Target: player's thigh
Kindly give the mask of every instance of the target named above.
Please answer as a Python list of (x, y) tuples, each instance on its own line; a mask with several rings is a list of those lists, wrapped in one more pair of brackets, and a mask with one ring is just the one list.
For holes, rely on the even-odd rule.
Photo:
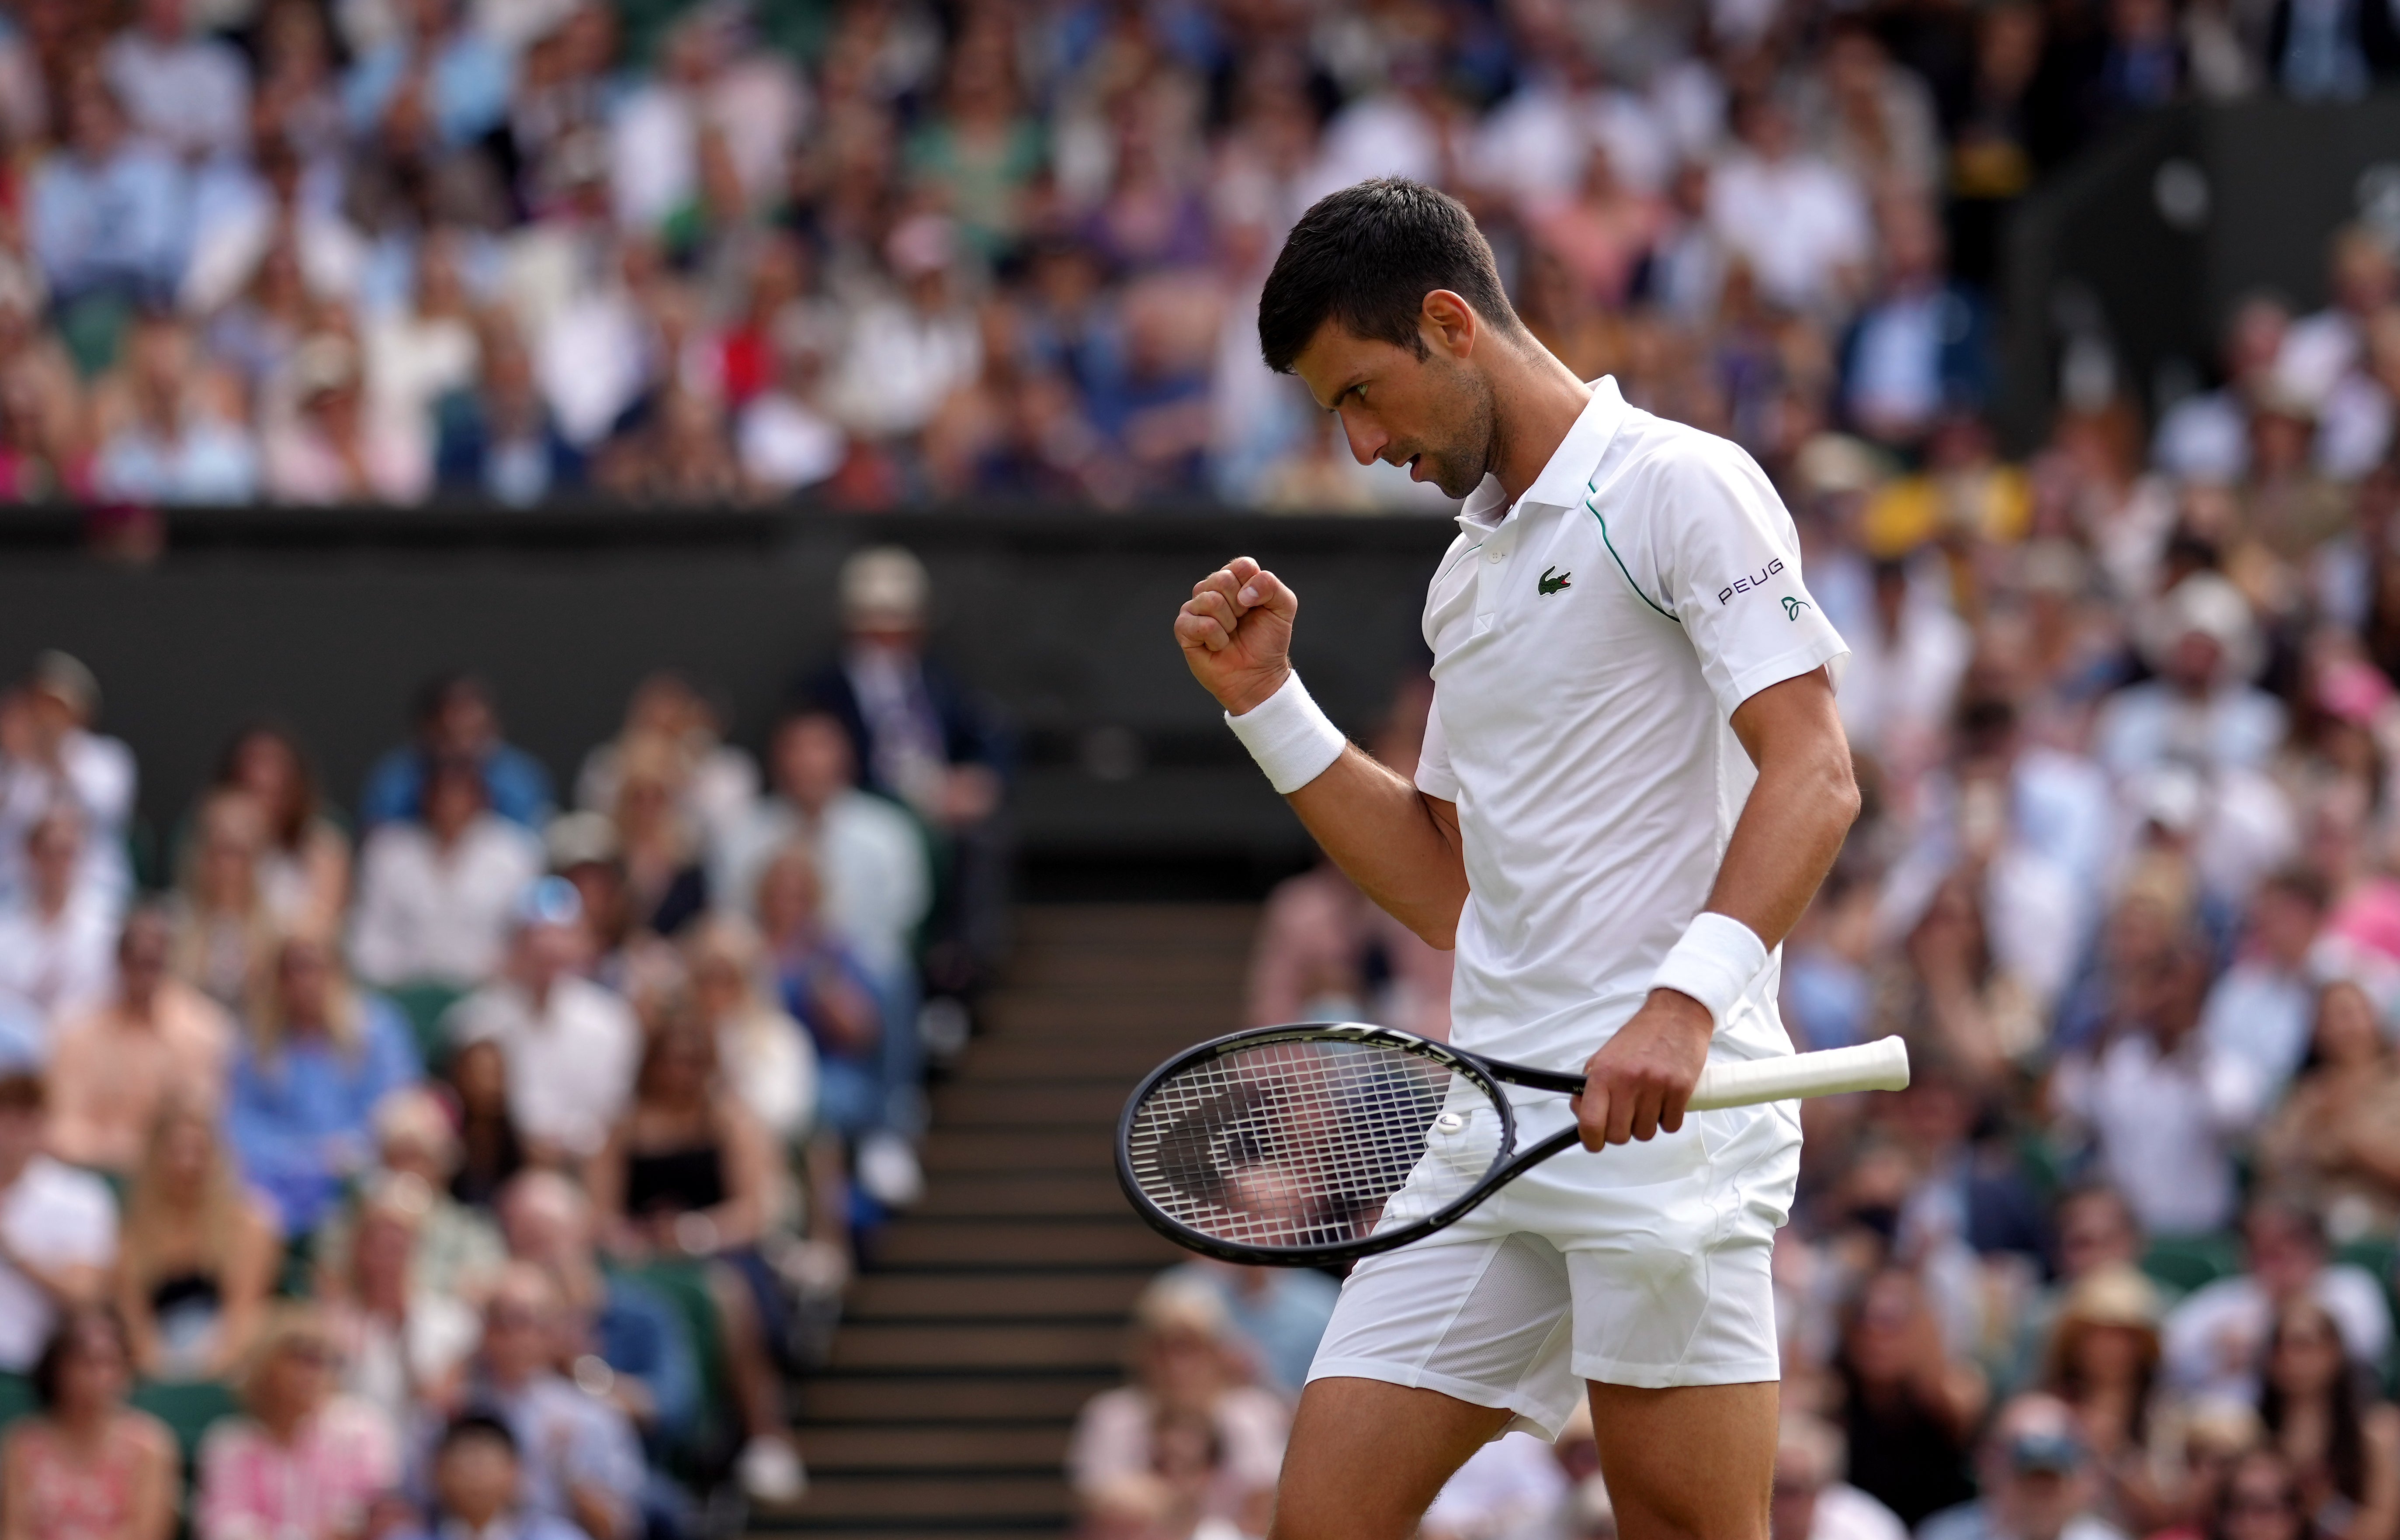
[(1780, 1384), (1764, 1383), (1646, 1389), (1593, 1383), (1589, 1394), (1602, 1465), (1622, 1540), (1767, 1540), (1780, 1402)]
[(1302, 1396), (1285, 1453), (1270, 1540), (1406, 1540), (1450, 1475), (1511, 1420), (1511, 1411), (1466, 1402), (1439, 1392), (1362, 1378), (1330, 1377), (1309, 1382)]

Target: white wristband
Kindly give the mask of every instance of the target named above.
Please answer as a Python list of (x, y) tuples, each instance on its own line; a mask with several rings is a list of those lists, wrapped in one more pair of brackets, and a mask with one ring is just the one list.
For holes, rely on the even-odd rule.
[(1294, 670), (1273, 695), (1240, 715), (1227, 713), (1224, 719), (1266, 774), (1275, 792), (1287, 795), (1305, 785), (1332, 765), (1342, 753), (1347, 740), (1317, 706)]
[(1667, 988), (1685, 994), (1708, 1009), (1714, 1028), (1722, 1029), (1725, 1015), (1768, 962), (1768, 951), (1759, 936), (1742, 922), (1715, 911), (1701, 911), (1659, 965), (1651, 982), (1651, 989)]

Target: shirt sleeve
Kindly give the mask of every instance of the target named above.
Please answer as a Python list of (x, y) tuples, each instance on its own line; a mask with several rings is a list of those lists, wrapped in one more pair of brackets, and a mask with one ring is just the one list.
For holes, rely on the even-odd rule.
[(1445, 733), (1440, 723), (1439, 689), (1429, 709), (1414, 780), (1416, 787), (1426, 795), (1447, 801), (1457, 802), (1461, 790), (1451, 763)]
[(1849, 649), (1803, 583), (1796, 529), (1775, 491), (1751, 457), (1727, 442), (1704, 440), (1681, 447), (1660, 466), (1649, 501), (1654, 566), (1668, 609), (1683, 625), (1720, 708), (1728, 717), (1748, 698), (1771, 686), (1831, 663), (1836, 683)]

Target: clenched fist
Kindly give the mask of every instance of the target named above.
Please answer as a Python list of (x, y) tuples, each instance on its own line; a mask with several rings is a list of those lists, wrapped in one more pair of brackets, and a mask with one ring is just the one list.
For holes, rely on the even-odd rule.
[(1289, 675), (1289, 647), (1298, 603), (1296, 593), (1251, 558), (1238, 557), (1194, 586), (1192, 598), (1180, 609), (1174, 630), (1192, 673), (1229, 714), (1243, 715), (1276, 691)]

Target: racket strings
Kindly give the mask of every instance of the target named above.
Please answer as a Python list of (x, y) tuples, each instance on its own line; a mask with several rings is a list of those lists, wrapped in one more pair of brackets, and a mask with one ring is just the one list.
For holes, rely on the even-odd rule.
[(1127, 1152), (1135, 1183), (1161, 1214), (1192, 1231), (1227, 1244), (1264, 1249), (1312, 1249), (1363, 1240), (1383, 1222), (1410, 1222), (1428, 1216), (1470, 1191), (1500, 1158), (1498, 1118), (1481, 1086), (1429, 1057), (1377, 1043), (1285, 1042), (1247, 1047), (1188, 1067), (1152, 1088), (1134, 1112)]

